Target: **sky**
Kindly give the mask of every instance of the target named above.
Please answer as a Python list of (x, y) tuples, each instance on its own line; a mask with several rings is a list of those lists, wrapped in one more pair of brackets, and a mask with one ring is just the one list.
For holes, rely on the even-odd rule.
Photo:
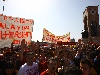
[[(100, 4), (100, 0), (4, 0), (6, 1), (0, 0), (0, 14), (2, 14), (3, 13), (4, 15), (16, 17), (28, 19), (33, 19), (34, 21), (32, 36), (32, 40), (35, 41), (37, 40), (42, 41), (43, 33), (43, 28), (45, 28), (57, 36), (61, 36), (66, 34), (66, 33), (70, 32), (70, 39), (75, 38), (76, 41), (81, 38), (82, 38), (82, 37), (81, 33), (84, 28), (83, 17), (83, 13), (87, 6), (98, 6)], [(99, 11), (98, 12), (100, 15), (100, 5), (98, 8)], [(3, 11), (2, 13), (3, 7), (4, 5), (4, 13)], [(99, 21), (100, 23), (100, 20)]]

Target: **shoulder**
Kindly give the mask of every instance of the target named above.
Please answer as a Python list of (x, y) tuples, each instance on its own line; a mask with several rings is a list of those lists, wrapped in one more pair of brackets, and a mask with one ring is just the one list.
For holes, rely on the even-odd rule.
[(21, 66), (19, 70), (23, 70), (27, 65), (26, 62), (25, 64)]
[(39, 63), (33, 62), (33, 66), (35, 64), (36, 65)]
[(31, 66), (38, 66), (38, 63), (33, 62), (33, 65)]
[(27, 63), (25, 63), (25, 64), (20, 67), (23, 68), (27, 66)]
[(91, 68), (91, 74), (96, 75), (97, 75), (97, 73), (95, 69), (93, 68)]
[(22, 75), (24, 73), (25, 65), (22, 65), (19, 70), (18, 73), (18, 75)]
[(97, 60), (97, 58), (95, 58), (94, 61), (95, 63)]
[(55, 75), (58, 75), (56, 72)]

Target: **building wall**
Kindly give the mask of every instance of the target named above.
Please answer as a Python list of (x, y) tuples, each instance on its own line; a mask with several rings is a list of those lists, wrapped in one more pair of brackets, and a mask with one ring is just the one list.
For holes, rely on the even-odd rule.
[[(98, 10), (98, 6), (90, 6), (86, 7), (85, 11), (83, 13), (83, 17), (84, 29), (87, 29), (88, 31), (88, 36), (87, 40), (89, 40), (87, 42), (91, 41), (91, 40), (95, 42), (100, 41), (99, 37), (100, 37), (100, 31), (99, 18)], [(92, 20), (96, 22), (97, 29), (98, 35), (99, 36), (94, 37), (91, 36), (92, 31), (91, 28), (91, 24)]]

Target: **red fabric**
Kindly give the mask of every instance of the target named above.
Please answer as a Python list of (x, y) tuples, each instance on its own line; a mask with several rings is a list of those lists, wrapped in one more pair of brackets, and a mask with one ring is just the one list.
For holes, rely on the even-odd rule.
[[(49, 75), (48, 71), (47, 70), (43, 72), (39, 75)], [(54, 73), (54, 75), (59, 75), (55, 73)]]
[(48, 69), (47, 62), (46, 60), (44, 64), (45, 65), (44, 69), (47, 70)]
[(49, 72), (45, 71), (40, 74), (41, 75), (48, 75), (48, 73)]
[(39, 71), (40, 75), (44, 70), (45, 72), (45, 62), (43, 61), (44, 62), (40, 62), (39, 65)]
[(48, 69), (47, 64), (47, 62), (45, 61), (41, 61), (39, 64), (39, 72), (40, 74), (44, 71)]

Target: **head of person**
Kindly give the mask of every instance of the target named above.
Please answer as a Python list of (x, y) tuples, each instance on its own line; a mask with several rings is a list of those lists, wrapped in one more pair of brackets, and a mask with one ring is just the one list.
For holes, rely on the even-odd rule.
[(2, 54), (0, 54), (0, 60), (3, 60), (4, 59), (4, 55)]
[(45, 54), (43, 49), (41, 50), (40, 51), (40, 55), (43, 57), (45, 57)]
[(82, 75), (82, 72), (78, 67), (69, 65), (69, 66), (66, 67), (64, 71), (64, 75)]
[(84, 58), (80, 61), (80, 68), (82, 72), (82, 75), (89, 75), (91, 71), (92, 65), (90, 61), (88, 59)]
[(17, 54), (14, 50), (14, 52), (12, 52), (12, 58), (14, 61), (17, 57)]
[(56, 58), (53, 58), (53, 57), (49, 59), (48, 62), (48, 71), (51, 73), (55, 73), (57, 68), (57, 62)]
[(10, 61), (11, 55), (13, 54), (9, 53), (6, 53), (5, 56), (4, 56), (6, 61)]
[(26, 54), (30, 51), (27, 50), (24, 50), (23, 54), (23, 58), (26, 58)]
[(74, 58), (73, 51), (68, 51), (67, 53), (67, 57), (69, 60), (73, 60)]
[(48, 52), (45, 54), (47, 62), (51, 57), (54, 57), (52, 53), (53, 52)]
[(6, 63), (4, 67), (4, 71), (5, 75), (16, 75), (15, 71), (14, 70), (14, 63), (13, 65), (10, 61), (9, 63)]
[(73, 56), (75, 56), (76, 55), (78, 50), (74, 48), (73, 51)]
[(100, 50), (97, 50), (96, 53), (97, 58), (100, 59)]
[(59, 53), (59, 58), (62, 58), (64, 56), (63, 51), (64, 50), (60, 50)]
[(35, 56), (33, 52), (28, 52), (26, 55), (27, 65), (31, 66), (33, 63), (34, 61), (35, 63), (34, 56)]
[(88, 54), (87, 54), (86, 58), (91, 62), (92, 66), (94, 66), (94, 58), (92, 53)]

